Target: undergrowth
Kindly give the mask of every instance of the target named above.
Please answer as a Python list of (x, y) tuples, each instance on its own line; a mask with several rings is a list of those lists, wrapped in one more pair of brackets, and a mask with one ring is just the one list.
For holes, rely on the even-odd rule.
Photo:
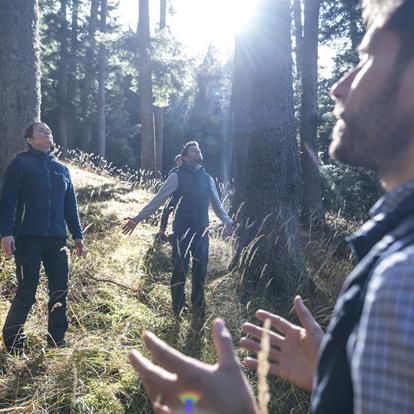
[[(210, 243), (209, 276), (206, 285), (208, 311), (206, 320), (201, 325), (186, 317), (179, 323), (174, 319), (171, 310), (169, 285), (170, 269), (170, 245), (154, 243), (154, 235), (157, 231), (157, 219), (141, 223), (131, 237), (122, 236), (120, 229), (124, 218), (136, 214), (159, 186), (159, 181), (153, 180), (143, 188), (135, 173), (115, 170), (81, 154), (72, 156), (71, 172), (77, 192), (88, 254), (84, 259), (71, 255), (68, 313), (70, 325), (67, 337), (70, 347), (56, 350), (46, 349), (47, 301), (47, 284), (43, 273), (37, 295), (37, 300), (25, 326), (27, 334), (27, 361), (7, 354), (3, 345), (0, 349), (0, 412), (15, 413), (152, 413), (151, 407), (141, 383), (126, 359), (127, 351), (134, 347), (145, 353), (141, 339), (143, 331), (150, 330), (185, 353), (209, 363), (216, 363), (216, 357), (211, 338), (211, 320), (216, 317), (224, 317), (234, 337), (238, 355), (242, 358), (247, 354), (237, 345), (241, 335), (239, 327), (247, 319), (254, 320), (254, 311), (260, 306), (276, 311), (290, 306), (291, 298), (281, 297), (269, 303), (258, 294), (246, 304), (239, 300), (239, 274), (226, 272), (233, 253), (232, 241), (221, 238), (218, 222), (213, 222)], [(347, 223), (333, 217), (329, 232), (315, 233), (310, 230), (303, 234), (309, 274), (313, 275), (316, 291), (308, 303), (322, 324), (326, 324), (338, 290), (350, 266), (348, 254), (340, 243), (344, 232), (348, 231)], [(276, 379), (270, 379), (270, 413), (306, 413), (309, 409), (309, 394)], [(15, 289), (14, 262), (0, 257), (0, 323), (3, 324)], [(257, 382), (255, 373), (245, 372), (256, 388)]]

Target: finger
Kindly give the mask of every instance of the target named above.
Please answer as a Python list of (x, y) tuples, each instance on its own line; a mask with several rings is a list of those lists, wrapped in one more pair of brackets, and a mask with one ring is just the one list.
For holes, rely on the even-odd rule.
[(186, 356), (164, 342), (151, 332), (146, 332), (144, 335), (144, 341), (146, 346), (153, 356), (154, 360), (162, 366), (170, 371), (182, 376), (185, 377), (189, 374), (194, 374), (194, 370), (197, 370), (200, 365), (199, 362)]
[[(270, 363), (269, 371), (269, 375), (270, 374), (274, 376), (282, 376), (281, 373), (282, 370), (279, 363), (273, 362), (274, 363)], [(258, 360), (253, 358), (245, 358), (247, 359), (243, 360), (243, 365), (244, 365), (250, 369), (255, 370), (259, 369), (258, 368)]]
[(164, 405), (154, 404), (153, 406), (155, 414), (173, 414), (173, 412), (168, 406)]
[[(241, 346), (245, 348), (249, 351), (255, 353), (259, 353), (261, 349), (260, 344), (260, 343), (249, 338), (241, 338), (240, 342)], [(269, 351), (268, 356), (268, 360), (271, 361), (277, 362), (279, 360), (280, 352), (278, 349), (274, 348), (270, 348)]]
[(15, 252), (16, 250), (15, 240), (14, 239), (11, 243), (11, 253)]
[[(246, 322), (241, 327), (242, 331), (249, 335), (250, 335), (259, 340), (261, 340), (263, 334), (265, 330), (262, 328), (250, 323)], [(270, 331), (268, 332), (271, 346), (280, 348), (282, 345), (285, 339), (284, 337), (274, 332)]]
[(237, 360), (235, 356), (233, 342), (232, 337), (229, 331), (225, 325), (225, 322), (221, 319), (216, 319), (213, 324), (213, 339), (214, 343), (218, 356), (220, 366), (239, 365)]
[(246, 358), (242, 361), (243, 365), (244, 365), (249, 368), (257, 371), (258, 363), (257, 359), (252, 358), (248, 357), (250, 358)]
[(319, 326), (313, 316), (309, 310), (305, 305), (302, 298), (299, 295), (294, 298), (294, 309), (302, 325), (305, 329), (311, 329), (316, 327), (314, 326)]
[(171, 394), (176, 395), (176, 387), (177, 375), (167, 371), (151, 362), (151, 361), (144, 357), (137, 351), (133, 350), (128, 355), (129, 360), (139, 375), (143, 382), (145, 387), (151, 398), (154, 401), (161, 395)]
[(276, 315), (264, 310), (258, 310), (256, 313), (256, 317), (260, 320), (264, 322), (267, 318), (271, 320), (271, 325), (281, 333), (285, 335), (294, 325), (289, 322), (285, 319), (278, 315)]

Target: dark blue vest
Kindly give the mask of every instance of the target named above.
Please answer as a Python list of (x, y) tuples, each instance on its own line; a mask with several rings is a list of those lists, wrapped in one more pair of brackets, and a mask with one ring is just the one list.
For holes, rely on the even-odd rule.
[(202, 234), (208, 228), (209, 222), (208, 211), (210, 196), (210, 177), (205, 171), (202, 166), (197, 170), (186, 165), (183, 165), (176, 170), (179, 181), (178, 189), (173, 193), (173, 203), (175, 207), (175, 217), (173, 223), (173, 232), (179, 236), (187, 232)]
[(322, 342), (317, 372), (316, 384), (312, 398), (312, 414), (350, 414), (354, 413), (353, 402), (354, 397), (351, 376), (350, 362), (356, 343), (352, 332), (359, 323), (363, 308), (367, 288), (374, 269), (380, 262), (390, 255), (414, 243), (414, 194), (406, 199), (392, 212), (386, 215), (380, 214), (370, 220), (349, 240), (359, 262), (346, 281), (335, 307), (334, 315)]

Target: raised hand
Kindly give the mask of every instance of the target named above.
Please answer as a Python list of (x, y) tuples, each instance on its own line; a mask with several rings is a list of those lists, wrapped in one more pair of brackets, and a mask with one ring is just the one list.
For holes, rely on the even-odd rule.
[(213, 339), (219, 360), (216, 365), (209, 365), (195, 359), (186, 356), (171, 347), (151, 333), (145, 333), (144, 338), (145, 345), (151, 353), (153, 358), (160, 366), (156, 365), (136, 351), (132, 351), (129, 355), (129, 359), (141, 378), (153, 404), (156, 413), (166, 413), (183, 412), (184, 405), (180, 398), (185, 392), (200, 396), (195, 412), (236, 414), (257, 414), (256, 402), (250, 386), (240, 368), (240, 364), (234, 353), (232, 338), (223, 321), (217, 318), (213, 326)]
[[(292, 324), (285, 319), (279, 316), (263, 310), (258, 310), (255, 315), (259, 320), (263, 321), (269, 318), (272, 326), (278, 332), (270, 332), (270, 349), (269, 356), (270, 368), (269, 372), (274, 375), (278, 376), (299, 387), (311, 391), (313, 378), (315, 372), (317, 355), (323, 335), (323, 331), (303, 302), (301, 296), (296, 296), (294, 300), (294, 309), (303, 327)], [(242, 338), (240, 342), (242, 346), (252, 352), (258, 353), (260, 349), (260, 340), (264, 329), (251, 323), (246, 323), (242, 325), (242, 331), (254, 338)], [(245, 365), (253, 369), (257, 369), (258, 361), (254, 358), (248, 358), (244, 361)]]

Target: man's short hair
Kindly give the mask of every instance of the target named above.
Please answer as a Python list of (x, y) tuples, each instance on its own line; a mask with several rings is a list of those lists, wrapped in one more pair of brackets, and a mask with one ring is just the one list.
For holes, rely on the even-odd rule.
[(199, 143), (196, 141), (190, 141), (185, 144), (184, 145), (181, 152), (181, 156), (183, 157), (188, 155), (189, 149), (191, 146), (195, 146), (199, 147)]
[(369, 26), (375, 23), (378, 27), (395, 33), (400, 38), (401, 46), (397, 59), (395, 69), (395, 79), (398, 84), (400, 76), (404, 71), (411, 60), (414, 56), (414, 0), (363, 0), (364, 14), (364, 18)]
[(375, 21), (379, 19), (380, 24), (384, 23), (402, 4), (410, 2), (410, 0), (407, 1), (403, 0), (362, 0), (363, 10), (363, 16), (365, 21), (370, 25)]
[(370, 25), (378, 21), (379, 26), (395, 33), (399, 36), (402, 42), (402, 48), (407, 49), (406, 54), (410, 52), (414, 55), (414, 0), (363, 0), (364, 13), (364, 17), (369, 26)]

